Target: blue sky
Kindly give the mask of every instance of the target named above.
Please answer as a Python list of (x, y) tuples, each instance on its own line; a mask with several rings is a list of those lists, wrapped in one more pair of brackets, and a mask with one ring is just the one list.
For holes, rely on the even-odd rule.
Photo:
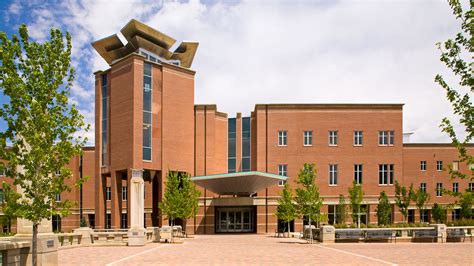
[(57, 27), (71, 33), (73, 42), (73, 63), (78, 73), (72, 92), (71, 102), (75, 102), (93, 129), (87, 135), (92, 145), (94, 136), (94, 101), (93, 72), (108, 68), (106, 64), (90, 46), (92, 41), (117, 33), (130, 19), (135, 18), (177, 39), (199, 41), (200, 45), (192, 68), (197, 71), (195, 86), (195, 102), (217, 104), (220, 111), (227, 112), (231, 118), (238, 111), (248, 116), (256, 103), (404, 103), (404, 132), (414, 132), (411, 142), (445, 142), (449, 139), (438, 128), (442, 117), (451, 116), (451, 109), (445, 98), (444, 91), (433, 82), (435, 74), (441, 73), (451, 80), (450, 74), (440, 62), (435, 43), (451, 37), (459, 30), (459, 24), (454, 18), (446, 1), (437, 0), (413, 1), (403, 0), (381, 1), (216, 1), (181, 1), (119, 0), (9, 1), (1, 0), (0, 5), (1, 19), (0, 29), (10, 35), (17, 31), (19, 24), (27, 23), (31, 37), (41, 42), (47, 39), (50, 27)]

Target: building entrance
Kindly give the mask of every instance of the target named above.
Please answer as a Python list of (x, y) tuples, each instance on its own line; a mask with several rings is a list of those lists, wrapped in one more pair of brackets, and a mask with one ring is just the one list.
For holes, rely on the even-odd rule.
[(256, 225), (255, 212), (253, 205), (252, 207), (225, 207), (227, 208), (216, 207), (216, 219), (215, 228), (216, 233), (248, 233), (255, 232)]

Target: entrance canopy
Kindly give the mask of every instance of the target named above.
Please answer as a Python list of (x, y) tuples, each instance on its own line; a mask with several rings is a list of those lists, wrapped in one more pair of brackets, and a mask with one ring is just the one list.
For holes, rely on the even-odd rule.
[(205, 176), (200, 176), (192, 177), (191, 180), (196, 184), (215, 193), (222, 195), (230, 195), (249, 196), (261, 190), (271, 186), (276, 185), (281, 181), (286, 181), (288, 177), (262, 172), (253, 171), (251, 172), (243, 172), (211, 175)]

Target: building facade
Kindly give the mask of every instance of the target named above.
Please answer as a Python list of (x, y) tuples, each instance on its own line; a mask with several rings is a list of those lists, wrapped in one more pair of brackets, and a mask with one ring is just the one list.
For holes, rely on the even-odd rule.
[[(434, 203), (451, 204), (457, 199), (438, 192), (440, 188), (461, 191), (474, 188), (474, 182), (466, 180), (451, 180), (446, 170), (450, 165), (466, 173), (474, 169), (459, 162), (457, 150), (448, 144), (421, 144), (403, 143), (403, 104), (257, 104), (249, 117), (243, 117), (239, 112), (234, 118), (218, 111), (215, 105), (194, 105), (194, 71), (190, 68), (198, 45), (194, 42), (184, 42), (177, 46), (174, 39), (133, 19), (120, 31), (127, 41), (125, 45), (115, 34), (91, 44), (110, 65), (109, 69), (95, 72), (95, 146), (84, 148), (83, 155), (72, 159), (68, 166), (74, 171), (71, 183), (82, 176), (90, 178), (82, 187), (82, 201), (79, 189), (58, 196), (58, 200), (69, 199), (81, 202), (68, 217), (53, 217), (53, 228), (58, 231), (69, 231), (78, 227), (81, 213), (91, 227), (102, 229), (130, 228), (137, 205), (133, 202), (134, 178), (142, 180), (143, 185), (138, 214), (142, 227), (168, 225), (170, 221), (158, 210), (158, 203), (162, 201), (167, 172), (174, 171), (193, 175), (201, 193), (198, 214), (186, 222), (186, 230), (191, 234), (236, 233), (273, 233), (280, 224), (275, 215), (278, 200), (284, 184), (288, 182), (292, 188), (297, 187), (296, 178), (304, 163), (314, 163), (317, 170), (316, 182), (324, 202), (322, 212), (328, 213), (328, 223), (337, 223), (335, 210), (341, 194), (348, 200), (348, 189), (355, 182), (361, 185), (364, 192), (363, 204), (367, 212), (360, 219), (365, 223), (377, 223), (375, 215), (380, 192), (385, 191), (394, 203), (394, 181), (406, 186), (423, 187), (431, 196), (423, 221), (429, 220), (429, 210)], [(412, 205), (408, 218), (410, 222), (420, 221), (420, 215)], [(293, 230), (301, 230), (305, 220), (299, 218), (291, 224)], [(459, 207), (455, 207), (448, 216), (449, 221), (459, 219)], [(403, 218), (395, 206), (392, 217), (394, 222), (400, 222)], [(467, 150), (472, 154), (474, 146), (470, 145)]]

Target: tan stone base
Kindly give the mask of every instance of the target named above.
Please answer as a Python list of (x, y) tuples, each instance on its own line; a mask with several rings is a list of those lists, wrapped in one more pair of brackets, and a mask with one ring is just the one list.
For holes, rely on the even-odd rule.
[(128, 246), (144, 246), (146, 243), (146, 229), (142, 228), (132, 228), (130, 229), (129, 229), (127, 234), (128, 238)]
[[(58, 238), (55, 234), (51, 233), (42, 233), (38, 234), (37, 243), (37, 257), (38, 265), (58, 265)], [(12, 242), (29, 242), (31, 246), (28, 254), (27, 265), (32, 265), (32, 246), (33, 248), (32, 239), (32, 234), (17, 234), (12, 240)]]

